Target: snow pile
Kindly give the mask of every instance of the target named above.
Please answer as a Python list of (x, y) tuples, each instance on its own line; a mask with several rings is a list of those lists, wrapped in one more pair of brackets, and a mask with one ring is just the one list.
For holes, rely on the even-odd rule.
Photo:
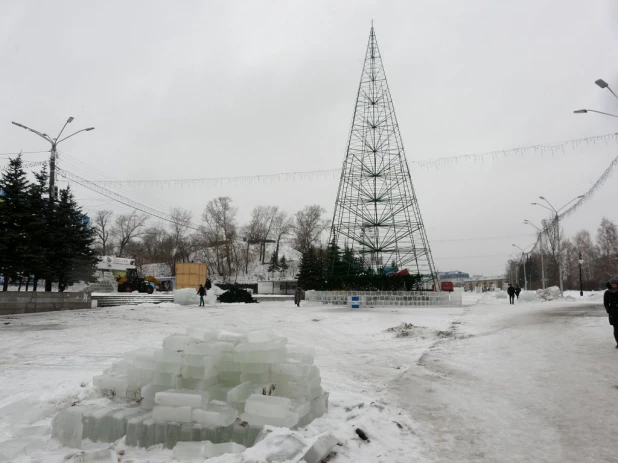
[(538, 299), (537, 292), (533, 291), (529, 291), (525, 290), (527, 291), (522, 291), (519, 296), (519, 300), (525, 301), (528, 302), (536, 301)]
[(540, 289), (539, 288), (536, 292), (537, 298), (543, 300), (550, 301), (561, 298), (560, 297), (560, 290), (557, 286), (553, 286), (551, 287), (544, 289), (546, 290)]
[(115, 363), (101, 375), (93, 378), (93, 384), (113, 401), (108, 407), (71, 407), (60, 412), (53, 421), (53, 436), (67, 446), (79, 447), (81, 440), (113, 442), (125, 436), (127, 445), (145, 447), (162, 444), (171, 449), (178, 441), (208, 441), (212, 444), (234, 442), (248, 447), (252, 445), (263, 426), (270, 425), (291, 428), (306, 425), (328, 411), (328, 393), (322, 390), (319, 369), (314, 364), (313, 349), (287, 347), (287, 338), (277, 337), (271, 329), (251, 330), (241, 334), (217, 330), (201, 331), (189, 327), (186, 334), (174, 334), (163, 339), (163, 349), (145, 348), (125, 353), (123, 360)]
[(495, 290), (495, 298), (498, 299), (507, 299), (508, 295), (506, 291), (501, 290), (497, 290), (496, 292)]

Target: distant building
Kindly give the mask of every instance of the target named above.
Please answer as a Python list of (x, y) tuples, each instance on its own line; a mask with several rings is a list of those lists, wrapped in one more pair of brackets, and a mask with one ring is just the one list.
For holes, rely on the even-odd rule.
[(466, 291), (474, 291), (479, 292), (491, 290), (502, 289), (508, 285), (507, 280), (505, 276), (484, 276), (476, 275), (466, 280), (465, 279), (463, 286)]
[(468, 273), (457, 271), (451, 271), (447, 272), (442, 272), (438, 273), (438, 279), (441, 281), (448, 281), (453, 282), (454, 286), (462, 286), (466, 280), (470, 279), (470, 275)]

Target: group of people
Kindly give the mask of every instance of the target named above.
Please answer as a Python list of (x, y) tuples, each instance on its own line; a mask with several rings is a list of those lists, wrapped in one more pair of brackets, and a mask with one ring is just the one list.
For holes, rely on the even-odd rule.
[(198, 289), (196, 295), (197, 293), (200, 297), (200, 301), (199, 306), (205, 306), (204, 299), (207, 293), (207, 291), (211, 289), (212, 285), (211, 280), (207, 278), (204, 285), (200, 285), (199, 289)]
[(514, 287), (513, 285), (509, 283), (507, 290), (507, 292), (509, 296), (509, 302), (510, 304), (514, 304), (515, 298), (516, 296), (518, 300), (521, 290), (521, 289), (517, 283)]

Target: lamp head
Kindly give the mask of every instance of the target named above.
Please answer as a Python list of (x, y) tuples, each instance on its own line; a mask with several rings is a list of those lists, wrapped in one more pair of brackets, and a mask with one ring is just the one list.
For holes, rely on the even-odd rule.
[(603, 89), (608, 87), (608, 85), (604, 80), (600, 79), (599, 79), (595, 81), (595, 83), (596, 85)]
[(71, 116), (71, 117), (68, 118), (67, 123), (71, 123), (74, 119), (75, 118)]
[(91, 128), (86, 128), (85, 131), (90, 131), (96, 129), (93, 127), (89, 127)]
[(580, 110), (575, 110), (574, 113), (577, 114), (581, 114), (589, 112), (585, 109), (578, 109)]
[(544, 200), (546, 199), (542, 196), (539, 196), (539, 199)]

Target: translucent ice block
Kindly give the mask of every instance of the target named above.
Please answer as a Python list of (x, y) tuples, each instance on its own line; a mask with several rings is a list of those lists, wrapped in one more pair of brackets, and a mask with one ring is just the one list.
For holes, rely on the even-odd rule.
[(136, 446), (140, 445), (140, 441), (143, 437), (145, 430), (144, 422), (147, 420), (152, 420), (152, 412), (146, 412), (146, 414), (135, 417), (129, 419), (127, 423), (126, 432), (126, 444), (130, 446)]
[(242, 363), (241, 366), (241, 372), (249, 374), (257, 374), (270, 372), (272, 365), (269, 363)]
[(204, 391), (180, 390), (166, 390), (168, 391), (157, 392), (155, 396), (155, 404), (160, 405), (176, 407), (187, 406), (194, 408), (200, 408), (209, 401), (209, 393)]
[(116, 397), (126, 397), (126, 390), (128, 385), (128, 381), (127, 377), (117, 377), (106, 375), (101, 375), (93, 377), (93, 385), (98, 388), (104, 393), (108, 393)]
[(269, 372), (265, 372), (263, 373), (254, 374), (248, 373), (241, 373), (239, 379), (241, 383), (243, 382), (266, 383), (271, 381), (271, 376)]
[(178, 364), (182, 363), (183, 357), (182, 352), (175, 351), (169, 350), (160, 350), (155, 353), (154, 358), (158, 361), (174, 363), (178, 363)]
[(277, 364), (273, 364), (271, 370), (273, 374), (278, 374), (296, 377), (308, 378), (311, 372), (311, 365), (307, 364), (299, 363), (279, 363)]
[(101, 450), (90, 452), (86, 452), (76, 455), (72, 459), (71, 457), (71, 462), (78, 463), (118, 463), (118, 456), (116, 452), (112, 450), (108, 449)]
[(142, 402), (149, 399), (154, 403), (154, 399), (157, 392), (165, 391), (171, 388), (164, 386), (150, 383), (152, 384), (148, 384), (141, 389)]
[(181, 369), (181, 376), (188, 378), (200, 379), (205, 376), (205, 368), (200, 366), (183, 365)]
[(235, 348), (236, 353), (237, 352), (269, 351), (283, 347), (287, 344), (287, 338), (281, 337), (277, 337), (267, 341), (262, 342), (242, 343), (238, 344)]
[(186, 422), (192, 422), (192, 410), (190, 406), (185, 406), (175, 407), (167, 406), (155, 405), (153, 412), (153, 420), (159, 422), (177, 422), (181, 423)]
[(184, 352), (188, 355), (199, 355), (203, 356), (212, 355), (216, 355), (220, 353), (227, 347), (225, 343), (213, 341), (196, 341), (186, 346)]
[(303, 363), (309, 364), (313, 364), (315, 355), (315, 350), (311, 348), (307, 348), (287, 345), (287, 355), (288, 359), (297, 361)]
[(205, 459), (205, 446), (208, 444), (205, 442), (178, 442), (173, 449), (173, 453), (174, 459), (182, 461), (189, 460), (198, 460), (200, 461)]
[(290, 410), (292, 403), (290, 399), (282, 397), (269, 396), (258, 394), (252, 394), (247, 399), (245, 405), (245, 412), (256, 415), (260, 415), (266, 417), (279, 417), (287, 414)]
[(236, 420), (238, 411), (230, 407), (227, 407), (226, 411), (222, 412), (210, 409), (194, 409), (192, 413), (192, 419), (196, 422), (208, 426), (224, 427), (232, 425)]
[(240, 417), (241, 420), (246, 422), (253, 426), (259, 427), (260, 426), (268, 425), (291, 428), (297, 425), (299, 418), (298, 414), (291, 412), (287, 412), (283, 413), (278, 416), (263, 416), (245, 412)]
[(246, 340), (250, 343), (260, 343), (267, 342), (272, 340), (276, 337), (273, 330), (270, 327), (265, 329), (250, 330), (245, 333)]
[(195, 338), (188, 335), (180, 334), (175, 334), (167, 337), (163, 339), (163, 349), (169, 351), (183, 351), (187, 345), (191, 343), (196, 342)]
[(52, 437), (61, 442), (64, 446), (76, 448), (80, 448), (83, 435), (83, 430), (82, 417), (84, 413), (89, 410), (87, 407), (70, 407), (60, 411), (52, 421)]
[[(241, 363), (279, 363), (285, 361), (286, 355), (284, 346), (279, 348), (270, 350), (265, 350), (247, 351), (237, 352), (237, 361)], [(246, 346), (250, 344), (245, 344), (241, 346)]]
[(182, 366), (180, 362), (176, 363), (176, 362), (157, 361), (156, 366), (156, 372), (160, 373), (175, 374), (179, 374)]
[(226, 442), (222, 443), (217, 443), (215, 444), (211, 443), (205, 446), (205, 458), (211, 458), (226, 454), (236, 454), (244, 452), (247, 448), (245, 446), (238, 444), (234, 442)]
[[(153, 383), (161, 386), (165, 386), (168, 388), (173, 388), (176, 382), (176, 377), (177, 379), (178, 374), (173, 373), (155, 372), (153, 376)], [(180, 370), (177, 372), (180, 373)]]
[(227, 400), (227, 393), (236, 386), (232, 384), (220, 383), (216, 383), (207, 389), (211, 397), (211, 399), (219, 401), (226, 402)]
[(237, 333), (223, 330), (222, 330), (217, 333), (217, 339), (220, 341), (233, 342), (231, 343), (237, 344), (247, 339), (244, 334)]

